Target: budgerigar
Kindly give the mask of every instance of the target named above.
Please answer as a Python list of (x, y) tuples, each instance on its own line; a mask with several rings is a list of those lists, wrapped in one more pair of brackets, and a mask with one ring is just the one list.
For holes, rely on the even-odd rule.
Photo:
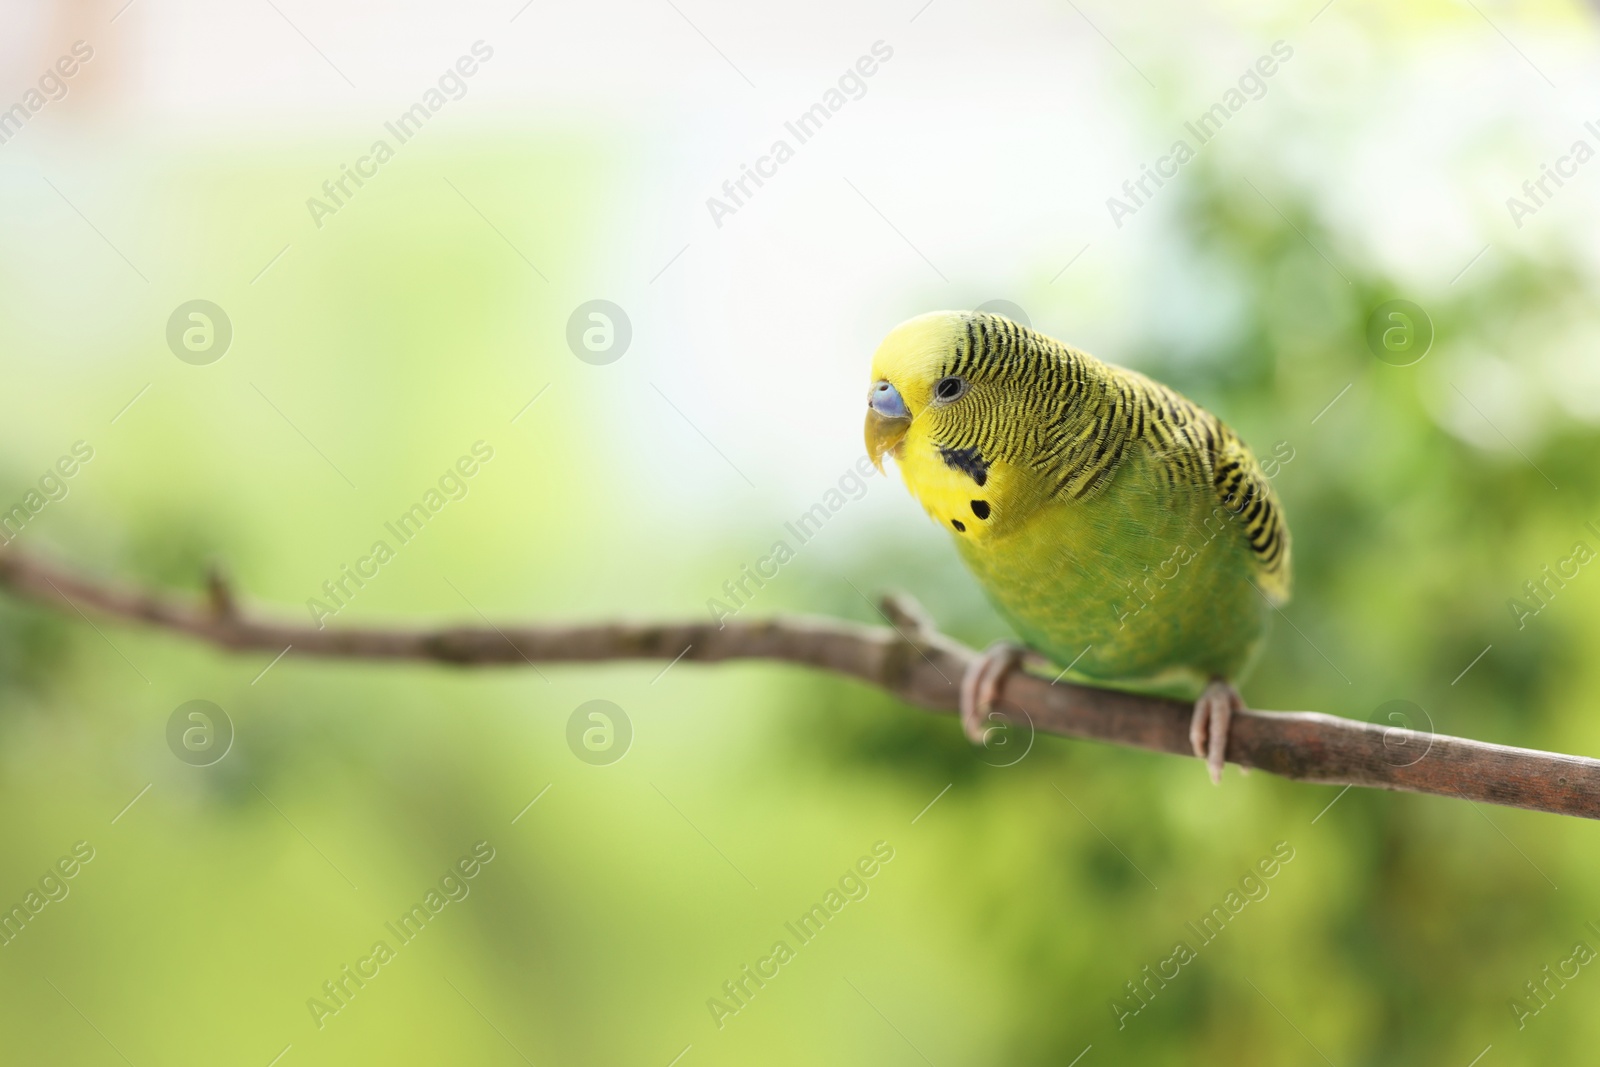
[(1196, 700), (1190, 735), (1194, 750), (1220, 782), (1231, 716), (1244, 706), (1235, 686), (1262, 640), (1271, 611), (1288, 599), (1290, 583), (1290, 537), (1269, 479), (1245, 444), (1215, 416), (1145, 375), (1109, 364), (1001, 316), (976, 312), (932, 312), (894, 328), (874, 355), (865, 432), (868, 452), (881, 471), (884, 454), (894, 456), (910, 491), (954, 538), (960, 554), (1027, 647), (1001, 642), (980, 657), (961, 682), (961, 713), (967, 734), (978, 744), (1005, 677), (1030, 650), (1086, 679), (1135, 688), (1185, 692)]

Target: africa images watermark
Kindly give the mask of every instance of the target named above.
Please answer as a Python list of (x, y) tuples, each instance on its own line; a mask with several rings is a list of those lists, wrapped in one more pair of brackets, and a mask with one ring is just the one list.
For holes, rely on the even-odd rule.
[[(1526, 628), (1528, 620), (1540, 614), (1569, 582), (1580, 576), (1581, 568), (1596, 558), (1596, 552), (1587, 542), (1580, 540), (1575, 542), (1569, 554), (1552, 565), (1547, 563), (1542, 567), (1540, 576), (1526, 581), (1522, 590), (1525, 600), (1517, 597), (1508, 598), (1507, 605), (1519, 630)], [(1591, 520), (1585, 524), (1588, 530), (1600, 539), (1600, 526)]]
[(728, 1019), (748, 1007), (754, 996), (779, 974), (782, 967), (797, 957), (796, 947), (808, 944), (851, 902), (864, 901), (870, 892), (869, 882), (895, 857), (895, 849), (884, 840), (873, 843), (870, 854), (861, 856), (817, 902), (795, 920), (785, 923), (784, 928), (794, 940), (794, 946), (784, 939), (776, 940), (768, 953), (753, 964), (744, 965), (736, 977), (723, 983), (720, 997), (707, 998), (706, 1006), (718, 1030), (724, 1029)]
[(384, 528), (395, 539), (395, 546), (382, 538), (375, 540), (366, 554), (359, 557), (351, 564), (342, 564), (336, 576), (322, 583), (321, 590), (327, 600), (311, 597), (305, 601), (313, 623), (322, 630), (326, 619), (335, 616), (347, 606), (367, 583), (379, 575), (381, 567), (396, 558), (397, 547), (409, 544), (432, 518), (440, 513), (448, 503), (465, 499), (470, 491), (469, 481), (494, 457), (494, 448), (482, 439), (471, 445), (470, 455), (463, 455), (437, 479), (436, 486), (428, 488), (421, 498), (391, 522), (384, 522)]
[(47, 103), (64, 99), (69, 93), (68, 81), (94, 56), (93, 47), (79, 39), (71, 47), (69, 54), (63, 55), (37, 79), (37, 86), (26, 90), (18, 102), (0, 112), (0, 145), (7, 143), (18, 134), (32, 117), (43, 109)]
[(775, 541), (768, 552), (752, 564), (744, 563), (738, 574), (722, 583), (722, 594), (728, 599), (708, 598), (706, 607), (720, 630), (728, 618), (735, 616), (749, 604), (758, 590), (777, 577), (782, 567), (794, 559), (798, 549), (811, 541), (826, 523), (849, 503), (862, 499), (868, 492), (873, 467), (869, 457), (863, 453), (823, 495), (822, 499), (803, 512), (793, 521), (784, 524), (784, 530), (796, 541), (793, 546), (784, 537)]
[(1295, 850), (1287, 841), (1280, 841), (1274, 845), (1271, 853), (1261, 859), (1239, 879), (1236, 889), (1230, 889), (1221, 901), (1200, 917), (1198, 925), (1191, 920), (1184, 925), (1194, 936), (1194, 944), (1181, 938), (1176, 941), (1170, 954), (1154, 966), (1147, 965), (1142, 968), (1140, 978), (1126, 982), (1127, 997), (1110, 999), (1109, 1008), (1119, 1030), (1125, 1029), (1128, 1019), (1141, 1013), (1168, 983), (1178, 978), (1182, 968), (1198, 957), (1198, 949), (1209, 944), (1252, 903), (1264, 901), (1270, 893), (1269, 883), (1295, 856)]
[(838, 77), (835, 87), (829, 88), (818, 102), (813, 104), (793, 120), (784, 122), (785, 130), (795, 143), (783, 137), (774, 140), (767, 153), (757, 158), (754, 165), (741, 164), (739, 176), (723, 181), (721, 198), (715, 195), (707, 198), (706, 205), (714, 224), (720, 230), (725, 216), (735, 214), (754, 194), (751, 183), (758, 189), (778, 174), (778, 167), (795, 157), (797, 147), (810, 141), (833, 116), (842, 110), (849, 101), (862, 99), (869, 89), (866, 80), (893, 57), (894, 51), (884, 40), (878, 40), (871, 45), (870, 52), (861, 56)]
[(38, 478), (36, 488), (30, 488), (19, 501), (0, 513), (0, 544), (8, 544), (20, 534), (23, 528), (49, 504), (66, 498), (70, 490), (68, 482), (86, 464), (94, 457), (94, 448), (82, 439), (72, 445), (69, 453), (63, 455)]
[[(1568, 984), (1579, 976), (1582, 969), (1597, 958), (1596, 950), (1586, 941), (1575, 942), (1570, 954), (1557, 963), (1554, 969), (1548, 964), (1544, 965), (1536, 978), (1525, 982), (1523, 988), (1525, 999), (1517, 997), (1509, 998), (1509, 1007), (1519, 1031), (1526, 1028), (1528, 1020), (1540, 1014)], [(1600, 938), (1600, 927), (1592, 919), (1585, 924), (1590, 932)]]
[(421, 901), (414, 904), (393, 922), (385, 922), (385, 928), (394, 936), (395, 946), (381, 938), (375, 942), (367, 955), (357, 959), (353, 965), (347, 964), (332, 978), (322, 983), (321, 996), (307, 998), (306, 1005), (318, 1030), (325, 1028), (327, 1018), (339, 1014), (370, 981), (377, 977), (382, 968), (397, 957), (397, 949), (409, 944), (452, 902), (463, 902), (471, 892), (471, 881), (496, 857), (496, 851), (485, 839), (474, 844), (470, 853), (463, 856), (438, 879), (436, 888), (431, 886)]
[(467, 80), (478, 72), (480, 65), (493, 57), (493, 48), (480, 39), (471, 45), (469, 54), (463, 54), (422, 94), (421, 98), (393, 120), (384, 123), (384, 128), (395, 140), (394, 146), (385, 137), (376, 139), (365, 154), (356, 159), (354, 165), (341, 163), (337, 176), (324, 181), (321, 191), (325, 199), (314, 196), (307, 199), (306, 206), (317, 229), (323, 229), (325, 217), (337, 214), (369, 180), (376, 177), (381, 166), (394, 158), (397, 147), (410, 141), (434, 115), (444, 108), (447, 102), (461, 100), (468, 91)]
[[(1521, 189), (1524, 199), (1514, 195), (1507, 198), (1506, 205), (1512, 221), (1517, 229), (1521, 229), (1526, 218), (1533, 216), (1565, 185), (1564, 179), (1577, 177), (1579, 167), (1596, 157), (1596, 149), (1587, 139), (1579, 138), (1574, 141), (1566, 153), (1556, 158), (1554, 164), (1542, 163), (1539, 176), (1522, 183)], [(1584, 130), (1600, 144), (1600, 122), (1591, 119), (1584, 124)]]
[(1122, 228), (1124, 219), (1137, 213), (1167, 181), (1177, 176), (1181, 167), (1195, 159), (1199, 149), (1219, 133), (1224, 125), (1250, 102), (1262, 99), (1268, 91), (1267, 80), (1294, 55), (1292, 47), (1281, 39), (1271, 45), (1269, 54), (1264, 54), (1238, 78), (1236, 86), (1225, 91), (1220, 101), (1183, 126), (1196, 141), (1193, 147), (1183, 136), (1176, 140), (1166, 154), (1156, 159), (1153, 164), (1142, 164), (1138, 177), (1124, 181), (1122, 191), (1127, 200), (1112, 195), (1106, 202), (1111, 219), (1118, 229)]
[(70, 853), (63, 855), (39, 879), (37, 889), (30, 888), (19, 903), (0, 913), (0, 947), (7, 946), (18, 937), (26, 926), (35, 921), (50, 903), (58, 903), (66, 899), (70, 892), (70, 880), (76, 877), (83, 867), (95, 858), (95, 848), (86, 841), (79, 841), (72, 846)]

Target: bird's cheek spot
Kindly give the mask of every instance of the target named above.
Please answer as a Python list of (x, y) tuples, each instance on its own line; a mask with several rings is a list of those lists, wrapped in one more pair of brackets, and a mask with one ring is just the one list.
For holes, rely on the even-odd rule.
[(960, 521), (961, 520), (951, 519), (951, 524), (957, 532), (965, 532), (966, 528), (965, 524)]
[(969, 503), (975, 516), (980, 520), (987, 520), (992, 512), (989, 503), (984, 500), (974, 500)]

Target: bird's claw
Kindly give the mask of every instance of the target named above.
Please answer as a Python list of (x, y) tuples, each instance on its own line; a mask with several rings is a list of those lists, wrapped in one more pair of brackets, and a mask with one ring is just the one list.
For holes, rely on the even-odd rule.
[(971, 743), (986, 748), (989, 729), (988, 721), (993, 707), (999, 698), (1006, 676), (1019, 667), (1028, 655), (1028, 649), (1014, 642), (1000, 641), (992, 645), (969, 664), (962, 678), (960, 694), (960, 716), (964, 732)]
[(1244, 701), (1232, 684), (1217, 678), (1209, 684), (1196, 702), (1190, 728), (1190, 739), (1195, 755), (1205, 761), (1213, 784), (1220, 785), (1232, 715), (1245, 709)]

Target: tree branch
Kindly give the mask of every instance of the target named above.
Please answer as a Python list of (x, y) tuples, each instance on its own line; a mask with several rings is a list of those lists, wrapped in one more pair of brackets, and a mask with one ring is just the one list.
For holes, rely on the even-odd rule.
[[(257, 619), (242, 610), (219, 575), (210, 579), (207, 599), (187, 599), (90, 578), (11, 549), (0, 550), (0, 586), (19, 597), (70, 613), (89, 612), (177, 632), (224, 648), (344, 658), (429, 661), (465, 666), (682, 659), (706, 663), (752, 658), (795, 663), (849, 676), (932, 711), (956, 712), (959, 680), (977, 653), (934, 630), (927, 616), (907, 599), (889, 598), (882, 609), (889, 627), (871, 627), (832, 619), (789, 617), (716, 625), (706, 622), (423, 628), (315, 628)], [(1266, 712), (1249, 710), (1233, 718), (1227, 761), (1297, 780), (1409, 791), (1600, 819), (1600, 761), (1376, 725), (1312, 712)], [(1192, 757), (1188, 736), (1191, 708), (1182, 702), (1059, 683), (1019, 672), (1007, 679), (998, 712), (1029, 739), (1033, 730)]]

